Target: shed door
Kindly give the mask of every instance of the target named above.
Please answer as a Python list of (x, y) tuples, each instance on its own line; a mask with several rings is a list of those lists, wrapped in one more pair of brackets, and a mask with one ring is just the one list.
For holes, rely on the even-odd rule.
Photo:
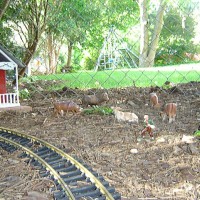
[(6, 92), (6, 71), (4, 70), (0, 70), (0, 94), (5, 94)]

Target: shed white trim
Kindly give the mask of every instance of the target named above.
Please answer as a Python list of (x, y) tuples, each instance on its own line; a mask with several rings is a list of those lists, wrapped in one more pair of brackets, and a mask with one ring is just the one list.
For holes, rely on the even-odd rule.
[(0, 94), (0, 108), (11, 107), (20, 106), (19, 100), (19, 96), (17, 91), (16, 93), (12, 93)]
[(17, 67), (17, 64), (12, 61), (13, 62), (0, 62), (0, 70), (14, 70), (15, 67)]

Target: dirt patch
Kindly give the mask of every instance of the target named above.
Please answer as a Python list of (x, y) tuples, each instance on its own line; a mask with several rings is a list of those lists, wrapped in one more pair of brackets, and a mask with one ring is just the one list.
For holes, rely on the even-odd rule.
[[(0, 113), (0, 126), (17, 130), (37, 137), (45, 140), (63, 149), (71, 155), (75, 156), (82, 159), (96, 171), (103, 175), (109, 183), (115, 187), (118, 192), (128, 199), (190, 199), (192, 200), (200, 198), (200, 154), (199, 140), (195, 139), (193, 143), (182, 142), (183, 135), (191, 136), (200, 124), (200, 82), (180, 85), (172, 90), (162, 90), (159, 88), (137, 88), (111, 89), (107, 91), (110, 99), (106, 106), (119, 106), (125, 111), (134, 112), (139, 118), (139, 125), (134, 125), (123, 122), (117, 122), (112, 115), (101, 115), (67, 114), (66, 116), (57, 118), (53, 116), (53, 110), (52, 99), (47, 99), (47, 94), (40, 95), (36, 94), (30, 102), (22, 102), (22, 104), (29, 105), (33, 107), (32, 113), (21, 113), (8, 112)], [(162, 102), (176, 102), (178, 106), (178, 110), (176, 122), (169, 125), (167, 121), (162, 122), (157, 110), (149, 106), (149, 92), (155, 91)], [(148, 114), (153, 121), (156, 127), (155, 132), (155, 139), (151, 140), (147, 134), (143, 140), (140, 135), (143, 125), (143, 120), (144, 114)], [(62, 99), (73, 100), (80, 103), (80, 98), (83, 94), (83, 91), (76, 90), (69, 92), (65, 89), (62, 93)], [(0, 176), (4, 176), (5, 172), (1, 170)], [(1, 167), (4, 167), (1, 161)], [(22, 168), (23, 171), (27, 169)]]

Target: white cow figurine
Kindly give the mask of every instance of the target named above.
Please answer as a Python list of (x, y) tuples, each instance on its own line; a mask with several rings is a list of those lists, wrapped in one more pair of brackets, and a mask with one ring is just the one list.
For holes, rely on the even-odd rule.
[(119, 107), (111, 107), (114, 113), (115, 117), (118, 121), (124, 121), (136, 124), (138, 124), (138, 117), (135, 113), (129, 112), (125, 112), (121, 111), (121, 108)]

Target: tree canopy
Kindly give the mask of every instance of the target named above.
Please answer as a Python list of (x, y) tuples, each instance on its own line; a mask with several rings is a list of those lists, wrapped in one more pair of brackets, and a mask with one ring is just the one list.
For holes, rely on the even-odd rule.
[[(19, 57), (26, 66), (37, 56), (44, 57), (46, 67), (46, 73), (56, 73), (61, 67), (72, 70), (75, 69), (93, 69), (107, 32), (112, 25), (119, 31), (119, 35), (126, 40), (140, 59), (137, 65), (141, 67), (148, 67), (157, 64), (168, 64), (172, 62), (178, 63), (182, 60), (173, 59), (169, 61), (166, 57), (171, 59), (174, 56), (182, 57), (187, 53), (196, 53), (199, 47), (198, 44), (194, 44), (194, 39), (198, 33), (194, 31), (197, 26), (197, 21), (200, 17), (197, 11), (199, 4), (197, 0), (181, 0), (173, 2), (168, 0), (161, 0), (157, 1), (151, 0), (126, 1), (104, 0), (100, 1), (96, 0), (91, 1), (83, 0), (32, 0), (28, 1), (24, 0), (20, 0), (13, 1), (5, 0), (1, 2), (0, 19), (0, 30), (1, 42)], [(20, 75), (24, 74), (25, 70), (23, 70)]]

